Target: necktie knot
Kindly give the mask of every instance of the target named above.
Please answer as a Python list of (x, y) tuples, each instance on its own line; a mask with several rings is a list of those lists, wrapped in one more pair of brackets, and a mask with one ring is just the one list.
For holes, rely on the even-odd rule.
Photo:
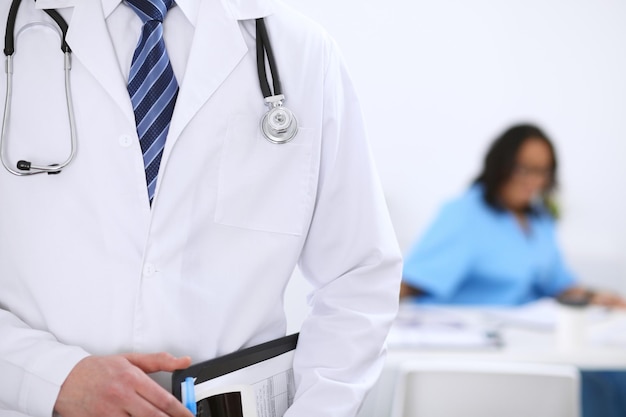
[(174, 0), (125, 0), (128, 4), (135, 12), (139, 16), (143, 23), (150, 21), (157, 21), (162, 23), (167, 12), (174, 4)]

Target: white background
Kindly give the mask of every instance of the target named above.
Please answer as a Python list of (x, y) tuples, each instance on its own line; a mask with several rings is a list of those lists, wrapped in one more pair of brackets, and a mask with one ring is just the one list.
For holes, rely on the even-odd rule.
[[(322, 25), (339, 44), (360, 95), (372, 147), (400, 245), (404, 253), (426, 227), (443, 201), (460, 194), (477, 174), (488, 144), (503, 130), (515, 122), (531, 122), (540, 125), (556, 144), (559, 159), (561, 220), (558, 233), (566, 259), (581, 281), (593, 286), (613, 289), (626, 295), (626, 193), (626, 24), (626, 2), (619, 0), (439, 0), (435, 1), (379, 0), (283, 0)], [(286, 293), (286, 306), (292, 329), (296, 329), (306, 310), (300, 298), (309, 288), (297, 278)]]

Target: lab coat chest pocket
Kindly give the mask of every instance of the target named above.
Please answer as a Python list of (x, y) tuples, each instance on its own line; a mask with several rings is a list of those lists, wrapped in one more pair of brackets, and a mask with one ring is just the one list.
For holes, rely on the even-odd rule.
[(313, 197), (314, 177), (312, 158), (313, 129), (300, 128), (297, 135), (291, 142), (284, 144), (273, 144), (265, 139), (256, 120), (250, 120), (249, 116), (236, 116), (230, 120), (224, 144), (220, 163), (215, 221), (221, 224), (255, 230), (296, 235), (302, 235), (308, 222), (306, 220)]

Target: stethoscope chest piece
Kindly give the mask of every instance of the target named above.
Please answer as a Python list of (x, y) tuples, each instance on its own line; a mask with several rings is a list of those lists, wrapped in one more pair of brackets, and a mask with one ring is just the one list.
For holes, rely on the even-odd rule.
[(297, 121), (293, 113), (287, 108), (282, 105), (284, 98), (282, 95), (267, 97), (265, 100), (270, 108), (261, 121), (261, 129), (266, 139), (272, 143), (277, 144), (283, 144), (289, 142), (296, 136), (298, 129)]

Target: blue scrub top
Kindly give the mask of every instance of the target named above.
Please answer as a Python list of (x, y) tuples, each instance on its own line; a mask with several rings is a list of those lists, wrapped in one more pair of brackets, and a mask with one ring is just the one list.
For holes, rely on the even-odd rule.
[(512, 213), (508, 211), (497, 211), (484, 201), (482, 185), (475, 185), (459, 198), (444, 205), (437, 218), (418, 242), (414, 245), (405, 258), (403, 281), (426, 292), (424, 296), (419, 297), (419, 302), (474, 305), (519, 305), (546, 296), (554, 296), (574, 285), (574, 278), (564, 264), (556, 240), (554, 219), (544, 210), (538, 210), (538, 214), (528, 216), (529, 231), (524, 231)]

